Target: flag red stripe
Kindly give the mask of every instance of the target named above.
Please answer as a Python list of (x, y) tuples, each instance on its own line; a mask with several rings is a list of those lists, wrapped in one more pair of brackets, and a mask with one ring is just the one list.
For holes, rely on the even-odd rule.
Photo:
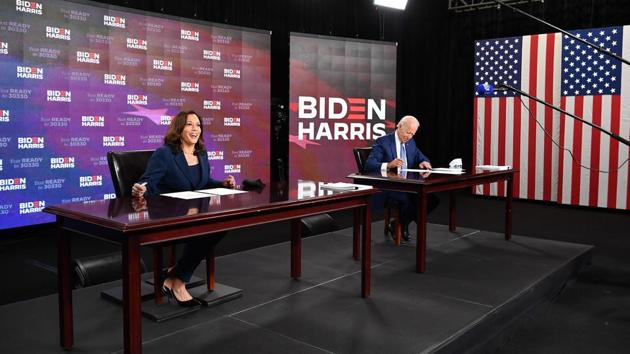
[[(522, 98), (519, 96), (515, 96), (513, 102), (514, 106), (513, 127), (513, 160), (512, 164), (513, 168), (518, 169), (520, 168), (520, 158), (521, 136), (521, 118)], [(513, 180), (513, 197), (520, 197), (520, 177), (518, 173)]]
[[(608, 186), (607, 195), (608, 193), (607, 206), (610, 208), (616, 208), (617, 200), (617, 186), (619, 158), (619, 145), (618, 141), (614, 139), (610, 139), (609, 171), (608, 178)], [(620, 129), (620, 103), (621, 97), (617, 95), (612, 95), (611, 120), (611, 132), (619, 135)]]
[(348, 102), (351, 104), (365, 104), (366, 100), (365, 98), (348, 98)]
[[(483, 153), (484, 155), (483, 160), (483, 164), (490, 164), (491, 162), (490, 158), (491, 140), (491, 127), (492, 105), (492, 98), (486, 98), (485, 101), (484, 124), (484, 146)], [(490, 184), (483, 184), (482, 190), (484, 195), (490, 195)]]
[[(579, 205), (580, 197), (581, 164), (582, 158), (581, 152), (582, 148), (582, 123), (575, 121), (573, 122), (574, 129), (572, 150), (574, 158), (571, 165), (572, 166), (571, 193), (571, 204)], [(581, 118), (583, 115), (583, 96), (575, 96), (574, 100), (575, 101), (573, 114)]]
[[(537, 153), (536, 148), (536, 130), (537, 126), (535, 120), (537, 116), (537, 102), (530, 98), (529, 103), (529, 125), (528, 140), (527, 191), (527, 199), (535, 199), (536, 179), (535, 181), (536, 171), (536, 157)], [(538, 35), (532, 35), (530, 45), (530, 53), (529, 57), (530, 61), (529, 70), (529, 86), (528, 91), (531, 96), (537, 97), (537, 87), (538, 73), (537, 69), (538, 63)]]
[[(498, 125), (499, 123), (498, 142), (498, 165), (505, 166), (505, 153), (506, 143), (505, 138), (506, 130), (506, 98), (499, 98), (499, 117)], [(504, 196), (505, 188), (505, 182), (498, 182), (497, 189), (497, 196)]]
[[(595, 208), (598, 204), (599, 171), (600, 163), (600, 144), (601, 132), (595, 129), (591, 129), (591, 154), (590, 167), (591, 167), (589, 183), (589, 200), (588, 205)], [(592, 123), (597, 126), (601, 126), (602, 100), (602, 95), (598, 95), (593, 97), (592, 114)]]
[(366, 118), (365, 114), (349, 114), (347, 119), (350, 120), (366, 120)]
[[(472, 138), (473, 144), (473, 148), (472, 159), (470, 169), (470, 171), (475, 171), (477, 165), (476, 160), (477, 162), (477, 133), (478, 121), (477, 123), (478, 117), (478, 103), (480, 99), (475, 96), (474, 101), (473, 113), (474, 111), (473, 128), (472, 132), (473, 136)], [(475, 195), (476, 187), (472, 186), (471, 189), (472, 193)]]

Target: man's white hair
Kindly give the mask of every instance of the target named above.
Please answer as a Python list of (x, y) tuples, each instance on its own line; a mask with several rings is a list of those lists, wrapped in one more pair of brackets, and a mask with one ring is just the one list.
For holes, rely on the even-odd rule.
[(419, 122), (415, 117), (410, 115), (405, 115), (407, 116), (402, 117), (400, 121), (398, 122), (397, 127), (400, 128), (400, 127), (415, 123), (418, 127), (419, 126)]

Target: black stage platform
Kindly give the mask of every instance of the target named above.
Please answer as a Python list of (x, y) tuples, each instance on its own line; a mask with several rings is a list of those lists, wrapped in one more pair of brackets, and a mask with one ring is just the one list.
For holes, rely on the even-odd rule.
[[(515, 236), (511, 241), (504, 241), (503, 234), (462, 228), (456, 233), (448, 232), (447, 226), (428, 224), (427, 273), (415, 274), (415, 242), (397, 248), (381, 235), (382, 221), (373, 224), (372, 293), (369, 299), (360, 298), (360, 264), (351, 258), (352, 246), (351, 229), (305, 238), (303, 244), (302, 279), (296, 282), (289, 277), (289, 243), (284, 243), (219, 257), (217, 261), (217, 281), (243, 289), (243, 297), (216, 307), (203, 309), (183, 317), (159, 323), (143, 319), (143, 349), (145, 353), (332, 353), (398, 353), (486, 351), (497, 336), (537, 304), (557, 294), (574, 272), (590, 259), (591, 246)], [(0, 353), (64, 353), (58, 344), (58, 316), (56, 295), (0, 306)], [(99, 292), (115, 282), (75, 291), (73, 296), (75, 319), (75, 353), (103, 353), (122, 352), (122, 308), (102, 299)], [(198, 275), (202, 275), (203, 267), (199, 267)]]

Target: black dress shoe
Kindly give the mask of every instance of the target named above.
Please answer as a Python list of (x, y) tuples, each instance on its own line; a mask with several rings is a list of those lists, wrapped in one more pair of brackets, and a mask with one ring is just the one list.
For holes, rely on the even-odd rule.
[(388, 232), (391, 239), (395, 242), (396, 240), (396, 222), (395, 220), (391, 220), (388, 227)]
[(200, 302), (194, 298), (191, 299), (186, 301), (180, 301), (175, 295), (173, 291), (164, 285), (162, 285), (162, 293), (167, 297), (170, 304), (172, 298), (173, 299), (174, 299), (177, 304), (182, 307), (192, 307), (199, 306)]
[(402, 229), (401, 235), (402, 239), (406, 242), (409, 242), (411, 238), (409, 232), (407, 228), (406, 227)]

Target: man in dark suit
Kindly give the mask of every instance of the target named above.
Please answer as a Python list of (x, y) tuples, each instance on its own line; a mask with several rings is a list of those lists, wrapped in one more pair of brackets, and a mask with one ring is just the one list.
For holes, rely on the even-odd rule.
[[(419, 121), (414, 117), (409, 115), (403, 117), (398, 123), (395, 132), (379, 138), (375, 142), (365, 165), (365, 172), (386, 172), (390, 170), (402, 168), (410, 168), (431, 169), (432, 167), (429, 160), (417, 147), (413, 138), (419, 128)], [(415, 193), (393, 192), (386, 192), (388, 198), (395, 200), (400, 207), (401, 215), (402, 236), (404, 241), (409, 241), (408, 224), (417, 219), (417, 197)], [(438, 201), (434, 195), (430, 194), (427, 203), (427, 212), (431, 211), (437, 207)], [(393, 231), (396, 225), (390, 224), (390, 231), (393, 238)]]

